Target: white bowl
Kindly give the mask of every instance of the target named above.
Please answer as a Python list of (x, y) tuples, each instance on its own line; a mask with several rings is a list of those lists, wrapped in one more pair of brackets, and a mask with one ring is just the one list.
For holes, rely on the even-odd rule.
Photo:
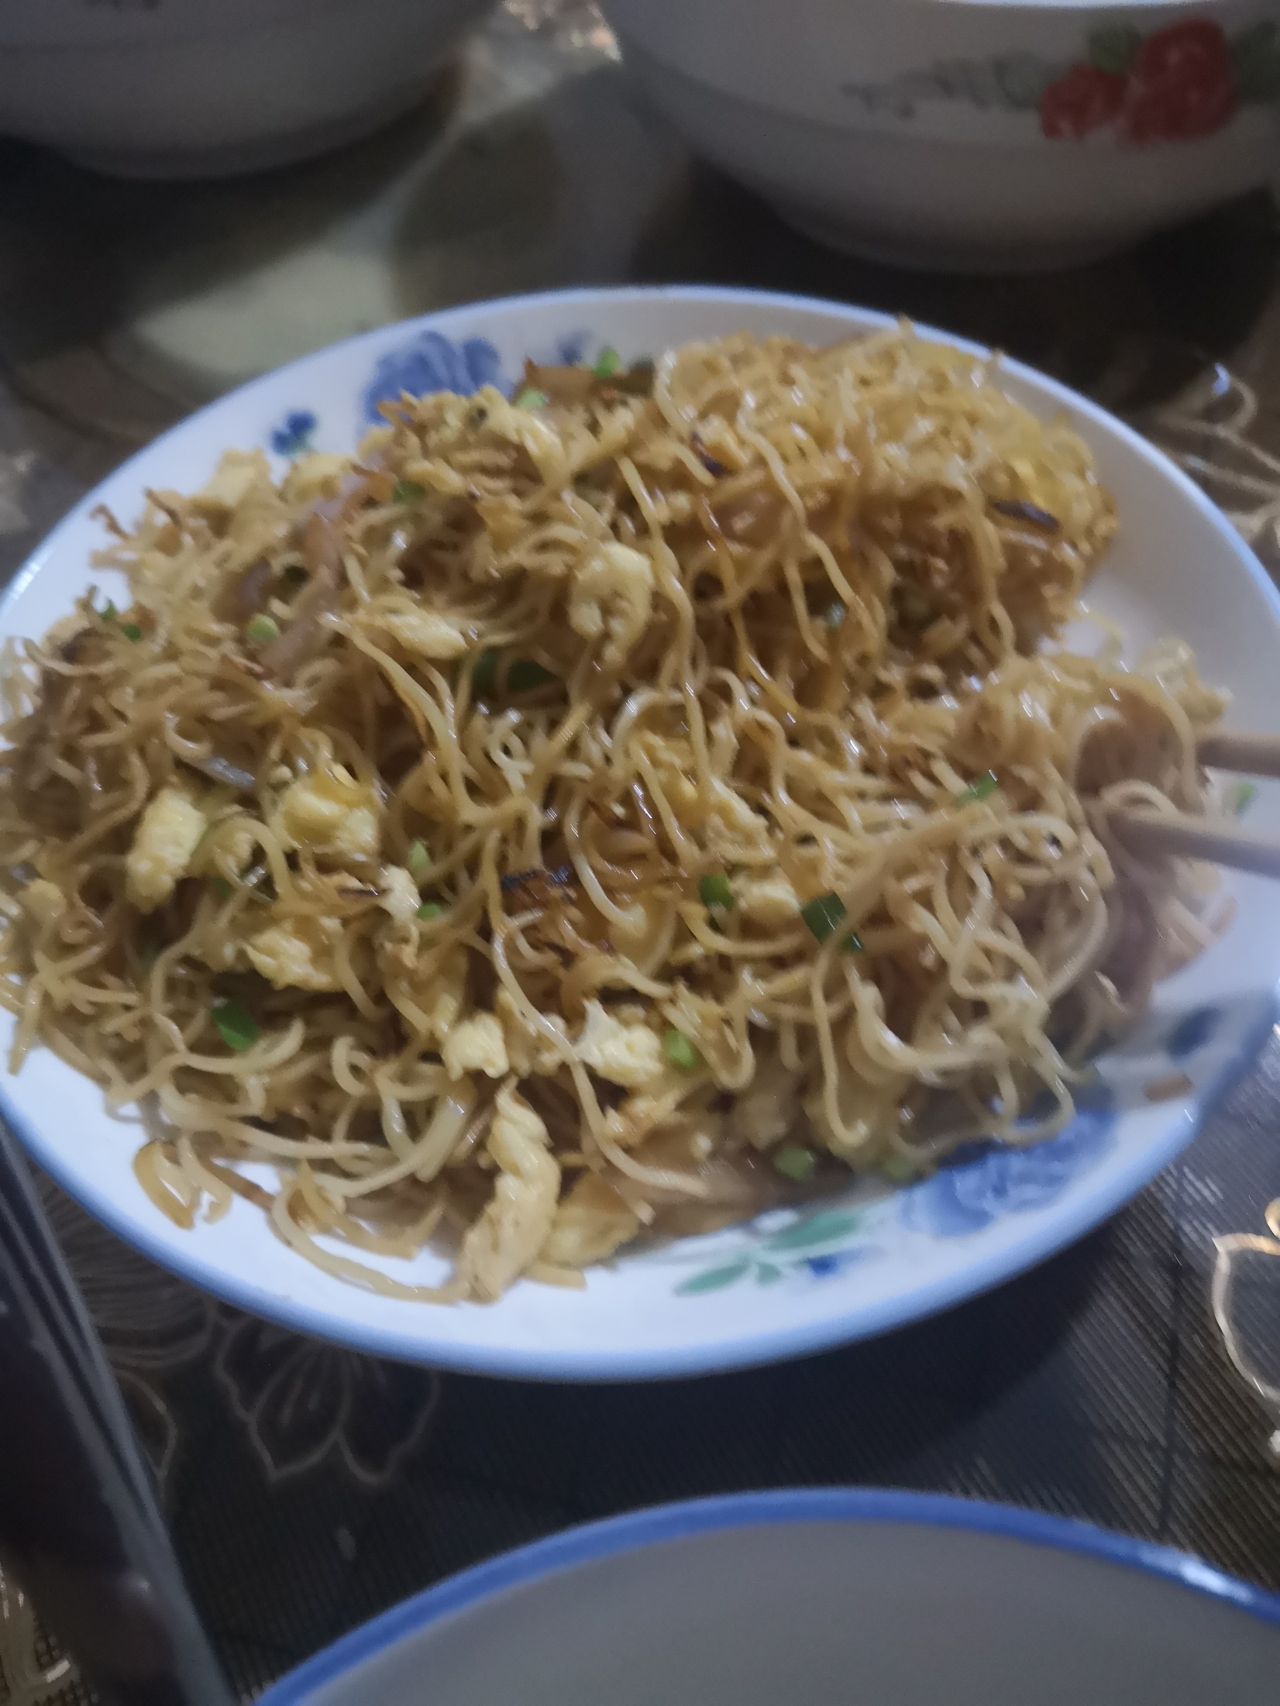
[[(440, 1307), (374, 1294), (316, 1269), (284, 1245), (259, 1207), (238, 1197), (224, 1219), (182, 1230), (151, 1202), (132, 1171), (142, 1134), (132, 1112), (109, 1118), (99, 1089), (42, 1048), (14, 1076), (0, 1075), (0, 1110), (39, 1162), (95, 1215), (153, 1259), (238, 1306), (308, 1334), (405, 1360), (495, 1374), (586, 1380), (688, 1375), (797, 1355), (887, 1329), (946, 1307), (1029, 1267), (1114, 1212), (1182, 1149), (1220, 1089), (1249, 1061), (1273, 1020), (1280, 965), (1280, 883), (1238, 874), (1228, 880), (1236, 910), (1231, 927), (1189, 966), (1157, 986), (1148, 1020), (1123, 1045), (1102, 1057), (1092, 1102), (1058, 1138), (1025, 1151), (985, 1151), (899, 1192), (869, 1180), (810, 1210), (775, 1209), (742, 1226), (620, 1256), (590, 1271), (582, 1292), (521, 1281), (495, 1304)], [(41, 636), (90, 584), (122, 605), (124, 584), (89, 561), (102, 536), (96, 505), (132, 521), (150, 489), (197, 490), (227, 445), (264, 447), (280, 470), (302, 447), (351, 452), (385, 396), (517, 381), (524, 360), (594, 359), (609, 345), (629, 361), (684, 341), (744, 330), (821, 342), (890, 324), (886, 317), (833, 303), (740, 291), (679, 287), (563, 292), (460, 307), (407, 324), (387, 326), (306, 357), (223, 398), (150, 445), (83, 500), (16, 576), (0, 605), (0, 636)], [(1006, 391), (1044, 417), (1065, 409), (1092, 449), (1118, 504), (1120, 531), (1089, 591), (1089, 603), (1122, 623), (1132, 648), (1174, 631), (1194, 640), (1206, 679), (1232, 689), (1234, 726), (1279, 733), (1280, 596), (1227, 520), (1158, 451), (1088, 401), (1011, 361), (1000, 367)], [(426, 1250), (414, 1258), (368, 1257), (401, 1281), (436, 1284), (448, 1270), (440, 1254)], [(1280, 831), (1280, 783), (1259, 783), (1249, 823)], [(14, 1019), (0, 1014), (0, 1051), (8, 1051)], [(1096, 647), (1097, 630), (1085, 628), (1079, 643)]]
[(1201, 0), (1094, 7), (1058, 0), (768, 0), (602, 0), (629, 67), (654, 102), (699, 151), (768, 198), (785, 218), (819, 239), (880, 260), (975, 270), (1027, 269), (1089, 258), (1212, 207), (1267, 180), (1275, 159), (1275, 101), (1280, 92), (1277, 0)]
[(476, 1706), (493, 1701), (540, 1706), (847, 1706), (1207, 1706), (1256, 1706), (1275, 1697), (1280, 1668), (1280, 1601), (1176, 1552), (1032, 1512), (911, 1493), (837, 1489), (737, 1496), (653, 1509), (562, 1534), (479, 1566), (395, 1608), (306, 1663), (262, 1696), (257, 1706)]
[(493, 0), (129, 0), (106, 5), (65, 0), (5, 0), (0, 7), (0, 132), (49, 145), (98, 170), (130, 176), (173, 177), (214, 175), (277, 165), (323, 151), (378, 127), (423, 99), (429, 74), (457, 44), (465, 30), (492, 6)]

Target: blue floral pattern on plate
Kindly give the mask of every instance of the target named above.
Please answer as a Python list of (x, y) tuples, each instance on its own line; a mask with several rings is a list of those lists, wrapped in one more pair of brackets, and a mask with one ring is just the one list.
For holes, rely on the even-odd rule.
[(942, 1237), (954, 1237), (980, 1231), (997, 1219), (1054, 1202), (1076, 1178), (1096, 1165), (1111, 1147), (1118, 1116), (1113, 1105), (1081, 1108), (1072, 1122), (1054, 1138), (1024, 1149), (1002, 1144), (966, 1146), (949, 1165), (901, 1194), (901, 1218), (907, 1227)]
[(363, 397), (364, 418), (371, 423), (381, 423), (380, 405), (406, 393), (415, 396), (442, 391), (469, 396), (488, 384), (509, 390), (502, 377), (500, 356), (491, 341), (477, 337), (455, 342), (434, 331), (422, 332), (411, 344), (380, 357)]
[(1217, 1030), (1222, 1018), (1221, 1009), (1213, 1007), (1203, 1007), (1193, 1011), (1180, 1020), (1167, 1038), (1166, 1047), (1171, 1059), (1181, 1061), (1207, 1044)]
[(319, 425), (318, 416), (311, 410), (299, 409), (290, 411), (285, 417), (281, 425), (271, 431), (269, 438), (270, 447), (278, 455), (292, 459), (313, 449), (311, 440)]

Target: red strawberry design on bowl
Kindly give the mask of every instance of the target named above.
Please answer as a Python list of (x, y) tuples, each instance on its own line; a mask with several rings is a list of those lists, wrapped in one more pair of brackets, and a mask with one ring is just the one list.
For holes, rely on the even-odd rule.
[(1220, 23), (1208, 20), (1188, 20), (1157, 31), (1143, 42), (1133, 61), (1118, 122), (1119, 135), (1132, 143), (1206, 137), (1227, 124), (1237, 109), (1237, 96), (1226, 37)]
[(1119, 114), (1126, 95), (1127, 83), (1124, 77), (1092, 64), (1077, 64), (1044, 91), (1040, 105), (1042, 130), (1047, 137), (1079, 139), (1090, 132), (1113, 123)]

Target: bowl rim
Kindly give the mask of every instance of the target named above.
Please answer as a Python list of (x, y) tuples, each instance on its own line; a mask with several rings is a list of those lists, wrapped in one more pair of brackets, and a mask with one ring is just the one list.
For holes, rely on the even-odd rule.
[(1062, 1551), (1138, 1572), (1238, 1609), (1280, 1629), (1280, 1595), (1236, 1578), (1177, 1548), (1111, 1532), (1086, 1521), (958, 1496), (894, 1489), (836, 1487), (737, 1493), (655, 1506), (564, 1530), (470, 1567), (405, 1600), (344, 1635), (275, 1682), (259, 1698), (257, 1706), (301, 1706), (314, 1693), (337, 1682), (363, 1664), (445, 1618), (464, 1613), (513, 1589), (559, 1572), (657, 1544), (741, 1528), (803, 1523), (885, 1523), (966, 1531)]
[[(823, 1314), (809, 1323), (741, 1334), (729, 1340), (652, 1349), (494, 1347), (466, 1338), (445, 1340), (381, 1321), (352, 1324), (303, 1298), (280, 1298), (248, 1272), (231, 1272), (196, 1249), (179, 1265), (161, 1237), (135, 1218), (114, 1198), (88, 1188), (43, 1137), (43, 1124), (29, 1118), (10, 1098), (8, 1073), (0, 1072), (0, 1112), (30, 1156), (94, 1217), (138, 1252), (223, 1302), (300, 1333), (368, 1354), (454, 1371), (519, 1380), (615, 1381), (686, 1378), (788, 1360), (881, 1334), (945, 1311), (1034, 1268), (1084, 1235), (1129, 1202), (1190, 1143), (1227, 1091), (1253, 1062), (1280, 1014), (1280, 979), (1255, 1024), (1203, 1088), (1194, 1105), (1112, 1174), (1107, 1183), (1027, 1232), (1014, 1250), (986, 1250), (959, 1274), (942, 1274), (912, 1292)], [(463, 337), (477, 317), (519, 314), (553, 304), (580, 309), (603, 301), (622, 308), (655, 302), (734, 304), (817, 312), (854, 330), (895, 325), (901, 316), (829, 298), (732, 286), (673, 283), (571, 287), (470, 301), (362, 331), (304, 354), (225, 392), (142, 447), (98, 482), (34, 548), (0, 595), (0, 617), (59, 553), (87, 514), (117, 481), (133, 479), (158, 446), (206, 419), (232, 398), (268, 397), (280, 381), (339, 351), (378, 350), (394, 335), (407, 341), (427, 330)], [(1202, 513), (1278, 619), (1280, 591), (1218, 506), (1151, 441), (1094, 401), (1032, 366), (999, 353), (999, 371), (1034, 387), (1046, 407), (1056, 405), (1117, 440), (1153, 468), (1171, 490)], [(917, 334), (987, 359), (996, 351), (926, 322), (911, 322)]]

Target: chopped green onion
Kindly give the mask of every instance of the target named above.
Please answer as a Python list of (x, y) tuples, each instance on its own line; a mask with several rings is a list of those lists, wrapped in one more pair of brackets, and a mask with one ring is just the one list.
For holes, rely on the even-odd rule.
[(704, 906), (731, 909), (735, 902), (729, 878), (723, 873), (715, 873), (703, 876), (700, 880), (698, 890), (700, 899)]
[(121, 631), (124, 636), (132, 642), (137, 642), (141, 640), (143, 632), (139, 625), (132, 623), (121, 624)]
[(841, 951), (848, 953), (864, 951), (864, 944), (855, 932), (850, 932), (841, 945)]
[(426, 496), (426, 488), (421, 483), (408, 479), (402, 479), (396, 483), (392, 493), (392, 501), (399, 504), (406, 504), (419, 501)]
[(419, 839), (413, 842), (409, 848), (406, 861), (408, 870), (415, 875), (421, 874), (430, 868), (431, 860), (430, 855), (423, 841)]
[(812, 1176), (816, 1167), (816, 1157), (809, 1149), (799, 1146), (790, 1146), (779, 1151), (773, 1158), (773, 1163), (776, 1170), (796, 1182), (805, 1184)]
[(442, 915), (444, 908), (441, 903), (429, 901), (421, 904), (417, 910), (417, 918), (422, 921), (431, 921)]
[(472, 686), (476, 696), (482, 696), (492, 693), (496, 686), (498, 665), (501, 653), (495, 648), (486, 648), (478, 656), (472, 668)]
[(955, 796), (952, 805), (963, 806), (984, 800), (998, 789), (1000, 783), (994, 772), (988, 771)]
[(224, 899), (230, 898), (234, 892), (233, 885), (224, 877), (216, 874), (212, 879), (212, 885), (219, 896)]
[(108, 622), (112, 622), (116, 620), (118, 614), (114, 605), (113, 601), (109, 600), (102, 613), (103, 619)]
[(545, 406), (549, 400), (546, 394), (535, 388), (526, 388), (516, 396), (514, 406), (519, 408), (533, 410)]
[(260, 1036), (259, 1027), (251, 1015), (241, 1003), (233, 999), (214, 1004), (212, 1016), (221, 1035), (228, 1047), (237, 1052), (243, 1052), (251, 1048)]
[(1257, 786), (1251, 782), (1243, 782), (1238, 788), (1235, 795), (1233, 806), (1233, 813), (1237, 818), (1243, 815), (1257, 794)]
[(893, 1153), (880, 1164), (880, 1169), (893, 1183), (904, 1184), (909, 1183), (919, 1177), (920, 1170), (916, 1163), (904, 1155)]
[(700, 1064), (700, 1056), (690, 1039), (677, 1029), (673, 1027), (667, 1029), (663, 1038), (663, 1051), (667, 1059), (680, 1069), (691, 1070)]
[(847, 615), (847, 607), (842, 601), (836, 600), (831, 603), (823, 614), (823, 620), (827, 628), (834, 631), (842, 625)]
[(619, 371), (622, 365), (621, 357), (616, 350), (611, 347), (606, 347), (600, 354), (592, 370), (594, 375), (598, 378), (607, 378)]
[(806, 902), (801, 908), (801, 917), (817, 941), (824, 942), (833, 933), (845, 916), (846, 908), (838, 896), (832, 892)]
[(265, 645), (280, 637), (279, 625), (270, 616), (258, 615), (253, 617), (247, 625), (245, 631), (246, 638), (252, 645)]
[(509, 666), (506, 683), (508, 691), (515, 693), (527, 691), (556, 679), (553, 673), (534, 660), (526, 659), (517, 659)]

